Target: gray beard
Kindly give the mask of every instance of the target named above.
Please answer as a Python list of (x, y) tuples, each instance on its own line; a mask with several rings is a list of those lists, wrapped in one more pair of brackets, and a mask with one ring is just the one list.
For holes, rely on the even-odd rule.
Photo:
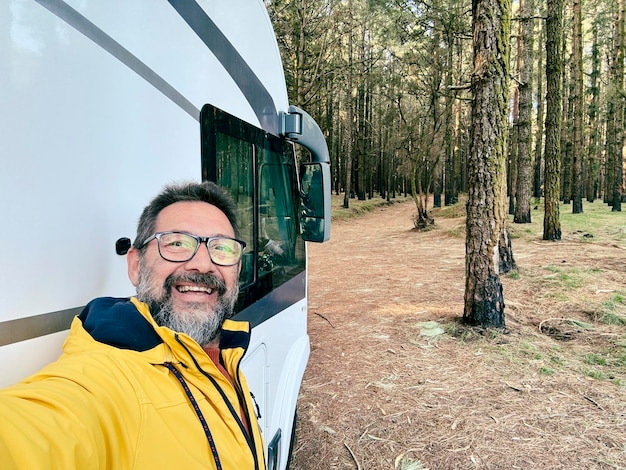
[[(151, 311), (155, 311), (153, 318), (158, 325), (169, 328), (174, 331), (186, 334), (196, 341), (200, 346), (206, 346), (216, 339), (223, 324), (224, 320), (232, 315), (231, 311), (225, 303), (226, 299), (222, 298), (215, 308), (213, 314), (202, 318), (192, 314), (190, 315), (186, 312), (174, 311), (173, 307), (170, 303), (163, 304), (159, 310), (155, 310), (151, 307)], [(193, 304), (189, 304), (189, 311), (194, 311), (198, 308)]]
[[(141, 265), (139, 280), (137, 287), (137, 298), (148, 305), (153, 318), (158, 325), (169, 328), (174, 331), (186, 334), (202, 346), (206, 346), (215, 340), (218, 336), (225, 319), (230, 318), (233, 314), (238, 295), (239, 288), (237, 284), (229, 291), (222, 280), (210, 274), (169, 275), (164, 284), (162, 297), (158, 298), (158, 287), (152, 278), (150, 270)], [(171, 295), (172, 286), (178, 281), (185, 281), (215, 286), (218, 293), (218, 298), (214, 308), (208, 312), (205, 303), (191, 303), (183, 309), (175, 308), (172, 302)]]

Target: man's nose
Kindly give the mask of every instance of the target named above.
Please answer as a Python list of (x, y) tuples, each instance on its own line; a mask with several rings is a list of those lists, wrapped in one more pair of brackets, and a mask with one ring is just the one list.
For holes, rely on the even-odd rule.
[(208, 240), (200, 243), (198, 249), (192, 258), (184, 264), (187, 270), (193, 270), (204, 273), (211, 272), (215, 270), (216, 266), (213, 262), (210, 256), (208, 248)]

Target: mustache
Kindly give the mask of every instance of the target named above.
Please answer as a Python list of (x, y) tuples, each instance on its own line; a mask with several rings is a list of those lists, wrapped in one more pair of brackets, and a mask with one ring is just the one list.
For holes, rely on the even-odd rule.
[(216, 290), (219, 296), (222, 296), (228, 291), (224, 281), (213, 274), (207, 273), (188, 273), (184, 274), (172, 274), (167, 277), (164, 284), (167, 293), (171, 292), (171, 288), (178, 282), (185, 282), (203, 285), (210, 287)]

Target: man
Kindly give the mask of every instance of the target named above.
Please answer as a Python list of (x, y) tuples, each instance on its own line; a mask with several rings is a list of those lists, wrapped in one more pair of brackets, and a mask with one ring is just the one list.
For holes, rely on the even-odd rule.
[(234, 204), (223, 189), (211, 183), (167, 186), (144, 210), (139, 220), (136, 240), (127, 255), (129, 279), (136, 287), (137, 297), (129, 299), (101, 298), (91, 301), (74, 321), (59, 360), (18, 384), (0, 391), (0, 468), (5, 469), (139, 469), (158, 468), (265, 469), (264, 447), (257, 420), (255, 404), (239, 366), (249, 340), (248, 324), (229, 320), (238, 294), (238, 276), (245, 243), (238, 239)]

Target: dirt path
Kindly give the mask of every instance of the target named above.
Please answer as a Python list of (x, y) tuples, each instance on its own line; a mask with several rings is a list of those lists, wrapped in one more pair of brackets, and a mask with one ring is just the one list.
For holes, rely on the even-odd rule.
[[(352, 221), (334, 223), (330, 242), (320, 245), (310, 244), (310, 288), (309, 323), (312, 351), (299, 402), (298, 432), (291, 469), (311, 470), (342, 469), (553, 469), (626, 468), (626, 354), (623, 333), (598, 324), (590, 331), (570, 330), (553, 321), (555, 330), (572, 335), (567, 343), (539, 332), (539, 325), (566, 314), (589, 321), (595, 307), (626, 285), (623, 248), (580, 245), (576, 234), (558, 246), (541, 241), (539, 237), (514, 241), (514, 253), (520, 269), (520, 278), (503, 278), (509, 335), (476, 336), (455, 323), (462, 314), (464, 285), (464, 222), (462, 218), (437, 218), (435, 230), (419, 233), (410, 230), (413, 204), (404, 202), (380, 209)], [(574, 288), (563, 302), (550, 287), (550, 267), (593, 270), (596, 265), (603, 267), (596, 284), (579, 293)], [(622, 348), (624, 364), (612, 370), (615, 376), (596, 380), (580, 372), (579, 362), (587, 350)], [(446, 328), (446, 334), (430, 337), (439, 328)]]

